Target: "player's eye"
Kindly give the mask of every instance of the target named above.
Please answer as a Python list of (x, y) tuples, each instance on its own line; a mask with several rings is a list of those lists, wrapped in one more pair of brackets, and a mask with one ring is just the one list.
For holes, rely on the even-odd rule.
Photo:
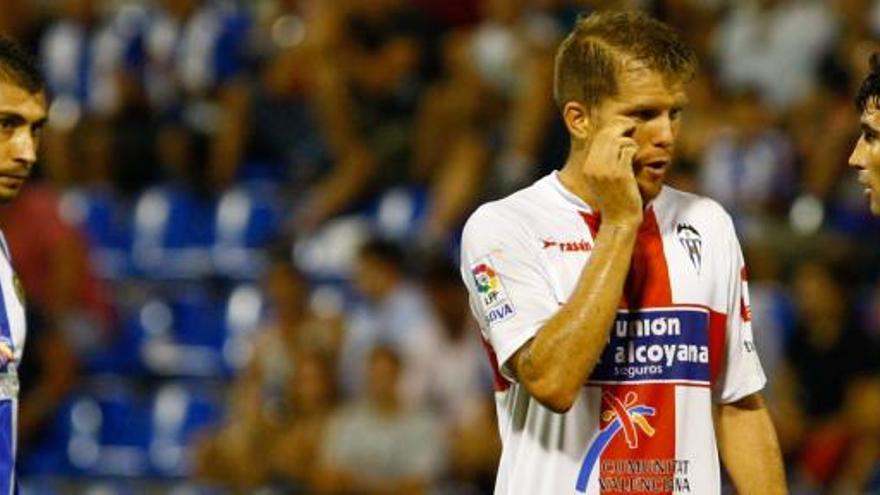
[(649, 121), (657, 117), (658, 113), (655, 109), (642, 109), (634, 112), (633, 116), (638, 119), (644, 121)]
[(870, 132), (864, 132), (863, 135), (865, 142), (870, 144), (876, 141), (877, 137), (876, 133)]
[(10, 118), (0, 118), (0, 129), (6, 131), (10, 131), (14, 129), (17, 125), (16, 119)]
[(40, 123), (34, 124), (31, 129), (32, 130), (32, 134), (36, 137), (40, 137), (45, 127), (45, 123), (41, 122)]
[(673, 120), (677, 120), (681, 117), (683, 110), (683, 108), (678, 107), (674, 108), (670, 111), (670, 119)]

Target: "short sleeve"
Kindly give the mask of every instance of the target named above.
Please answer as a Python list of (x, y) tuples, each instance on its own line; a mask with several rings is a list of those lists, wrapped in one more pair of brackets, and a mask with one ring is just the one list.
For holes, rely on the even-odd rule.
[(471, 309), (496, 356), (502, 375), (513, 382), (512, 376), (505, 364), (516, 351), (536, 334), (538, 330), (559, 308), (560, 303), (556, 299), (545, 271), (540, 263), (540, 258), (522, 226), (507, 216), (488, 210), (484, 206), (476, 212), (466, 224), (462, 239), (461, 262), (461, 273), (469, 294)]
[(714, 386), (713, 395), (716, 402), (723, 403), (732, 403), (746, 396), (759, 391), (766, 385), (766, 379), (754, 343), (746, 266), (744, 262), (742, 251), (736, 236), (733, 224), (729, 217), (725, 214), (728, 226), (725, 247), (728, 259), (727, 274), (727, 298), (724, 364), (720, 376)]

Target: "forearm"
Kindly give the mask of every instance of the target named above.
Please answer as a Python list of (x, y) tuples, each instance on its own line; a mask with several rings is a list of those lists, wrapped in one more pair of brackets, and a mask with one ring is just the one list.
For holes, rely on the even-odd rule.
[(513, 358), (513, 366), (518, 379), (534, 397), (547, 407), (558, 412), (566, 411), (571, 407), (580, 389), (592, 371), (607, 343), (608, 336), (619, 305), (636, 237), (637, 225), (603, 225), (596, 237), (591, 255), (570, 298), (559, 310)]
[(488, 158), (488, 149), (476, 136), (463, 135), (452, 146), (448, 164), (440, 170), (432, 188), (432, 195), (433, 201), (427, 222), (429, 235), (440, 237), (446, 234), (451, 227), (461, 219), (465, 210), (472, 205), (477, 195), (481, 181), (484, 177)]
[(787, 490), (782, 459), (775, 431), (766, 407), (760, 394), (753, 394), (735, 403), (718, 406), (716, 410), (716, 434), (721, 458), (738, 492), (743, 495), (758, 494), (765, 495), (786, 494)]
[(363, 150), (358, 150), (341, 159), (336, 167), (329, 177), (317, 185), (306, 210), (302, 215), (309, 220), (305, 222), (307, 227), (314, 228), (319, 223), (341, 211), (351, 204), (369, 183), (376, 169), (376, 159)]

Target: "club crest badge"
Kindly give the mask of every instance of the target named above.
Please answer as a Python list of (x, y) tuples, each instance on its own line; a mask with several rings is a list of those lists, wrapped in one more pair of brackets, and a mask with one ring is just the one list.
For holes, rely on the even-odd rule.
[(691, 225), (684, 223), (678, 223), (676, 227), (676, 233), (679, 240), (686, 252), (697, 273), (700, 274), (702, 261), (702, 239), (700, 233)]

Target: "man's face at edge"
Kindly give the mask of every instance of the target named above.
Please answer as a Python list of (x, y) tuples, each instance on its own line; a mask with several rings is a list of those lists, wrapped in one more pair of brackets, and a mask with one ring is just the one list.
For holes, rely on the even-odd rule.
[(876, 97), (868, 98), (868, 100), (860, 120), (861, 133), (849, 158), (849, 166), (858, 170), (858, 180), (865, 188), (864, 193), (868, 200), (871, 213), (876, 216), (880, 216), (880, 106)]
[(20, 192), (25, 181), (29, 176), (36, 161), (41, 131), (46, 121), (46, 96), (43, 91), (31, 92), (7, 78), (0, 77), (0, 203), (7, 203), (15, 198)]

